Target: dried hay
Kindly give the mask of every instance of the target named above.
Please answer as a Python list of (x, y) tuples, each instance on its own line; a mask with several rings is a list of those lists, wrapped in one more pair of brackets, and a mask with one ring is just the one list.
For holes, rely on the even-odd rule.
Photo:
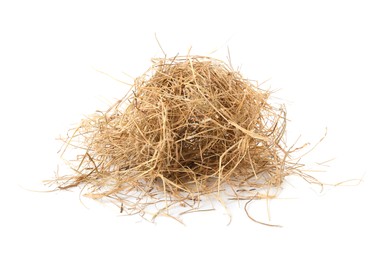
[(152, 67), (143, 75), (135, 80), (129, 93), (104, 113), (99, 112), (83, 120), (80, 125), (67, 139), (63, 152), (74, 146), (79, 155), (69, 163), (75, 173), (69, 176), (57, 176), (56, 182), (59, 189), (67, 189), (77, 186), (83, 187), (85, 196), (95, 199), (109, 199), (129, 214), (140, 214), (145, 217), (149, 212), (153, 219), (159, 215), (178, 216), (171, 209), (176, 208), (183, 209), (180, 213), (200, 210), (202, 198), (213, 197), (222, 203), (228, 199), (247, 200), (273, 197), (268, 190), (280, 187), (285, 177), (292, 174), (300, 174), (300, 165), (290, 158), (292, 148), (288, 149), (282, 140), (286, 127), (286, 113), (284, 107), (274, 107), (268, 103), (270, 92), (259, 88), (257, 84), (244, 78), (224, 62), (209, 57), (195, 56), (177, 56), (173, 58), (154, 59)]

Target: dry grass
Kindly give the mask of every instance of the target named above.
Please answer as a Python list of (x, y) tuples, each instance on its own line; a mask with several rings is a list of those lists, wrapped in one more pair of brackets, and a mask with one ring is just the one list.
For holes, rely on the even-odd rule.
[[(135, 80), (130, 92), (104, 113), (97, 113), (83, 120), (78, 128), (72, 130), (62, 151), (67, 154), (72, 146), (78, 155), (68, 162), (74, 172), (69, 176), (57, 176), (55, 181), (59, 189), (67, 189), (78, 186), (82, 187), (85, 196), (95, 199), (108, 199), (129, 214), (139, 214), (153, 217), (164, 215), (176, 217), (184, 213), (200, 210), (200, 200), (207, 204), (208, 198), (213, 197), (223, 204), (229, 199), (240, 200), (249, 200), (273, 197), (269, 193), (270, 189), (280, 187), (286, 176), (293, 174), (301, 174), (299, 165), (289, 157), (293, 148), (287, 149), (282, 140), (286, 127), (285, 108), (271, 106), (268, 101), (270, 91), (261, 90), (257, 84), (244, 78), (224, 62), (207, 57), (197, 56), (177, 56), (173, 58), (155, 59), (151, 68), (143, 75)], [(178, 214), (173, 208), (180, 209)]]

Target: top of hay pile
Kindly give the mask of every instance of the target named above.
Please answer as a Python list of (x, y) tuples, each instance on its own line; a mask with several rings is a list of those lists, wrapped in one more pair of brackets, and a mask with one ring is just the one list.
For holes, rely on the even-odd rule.
[[(80, 185), (87, 187), (85, 195), (96, 199), (109, 198), (129, 213), (145, 213), (147, 207), (155, 206), (156, 214), (169, 214), (169, 208), (179, 204), (197, 208), (201, 197), (211, 194), (219, 196), (232, 195), (237, 198), (249, 198), (247, 193), (243, 194), (237, 191), (248, 187), (255, 196), (263, 189), (280, 186), (286, 176), (296, 171), (296, 165), (288, 162), (289, 153), (281, 142), (285, 129), (285, 114), (283, 108), (274, 108), (267, 102), (270, 92), (261, 89), (254, 83), (244, 78), (224, 62), (207, 57), (195, 56), (176, 57), (172, 58), (155, 59), (151, 68), (142, 76), (136, 79), (128, 94), (104, 113), (96, 114), (84, 120), (67, 141), (66, 150), (73, 146), (78, 152), (76, 163), (71, 166), (74, 171), (73, 175), (57, 177), (60, 190)], [(156, 205), (163, 201), (163, 206)]]

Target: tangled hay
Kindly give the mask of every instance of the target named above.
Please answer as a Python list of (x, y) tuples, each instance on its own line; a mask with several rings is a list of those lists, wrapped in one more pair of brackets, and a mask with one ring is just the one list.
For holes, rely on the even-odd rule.
[(221, 198), (246, 199), (264, 198), (261, 191), (280, 186), (286, 176), (299, 172), (299, 165), (290, 161), (291, 149), (287, 149), (282, 140), (286, 126), (285, 109), (272, 107), (268, 102), (270, 91), (261, 90), (254, 82), (245, 79), (224, 62), (209, 57), (195, 56), (177, 56), (173, 58), (154, 59), (152, 67), (142, 76), (136, 79), (128, 94), (104, 113), (99, 112), (83, 120), (78, 128), (67, 138), (64, 152), (73, 146), (77, 154), (76, 159), (69, 163), (75, 173), (69, 176), (57, 176), (56, 182), (60, 190), (82, 185), (85, 196), (96, 199), (109, 199), (129, 214), (151, 214), (152, 218), (161, 215), (173, 215), (170, 210), (176, 206), (198, 210), (203, 197), (214, 196), (222, 202)]

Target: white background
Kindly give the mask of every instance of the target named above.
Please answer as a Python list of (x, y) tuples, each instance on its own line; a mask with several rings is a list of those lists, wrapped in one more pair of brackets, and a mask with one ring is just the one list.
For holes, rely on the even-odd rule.
[[(0, 227), (0, 259), (283, 259), (349, 259), (357, 256), (363, 259), (389, 259), (388, 245), (390, 228), (389, 199), (389, 102), (390, 42), (389, 38), (390, 10), (385, 1), (197, 1), (0, 1), (0, 153), (0, 198), (1, 202)], [(270, 202), (272, 222), (284, 228), (271, 228), (251, 222), (243, 212), (242, 206), (232, 205), (233, 220), (229, 226), (226, 212), (198, 213), (184, 218), (185, 227), (170, 219), (160, 219), (154, 225), (134, 217), (120, 217), (116, 208), (84, 199), (79, 200), (79, 192), (42, 193), (28, 190), (45, 190), (41, 180), (52, 178), (57, 166), (57, 151), (60, 144), (54, 140), (84, 116), (107, 106), (126, 92), (129, 88), (96, 71), (101, 70), (119, 79), (132, 82), (123, 72), (136, 78), (150, 66), (150, 58), (162, 55), (155, 39), (156, 33), (167, 55), (185, 54), (192, 45), (192, 54), (209, 55), (226, 60), (228, 46), (234, 63), (246, 77), (261, 81), (272, 78), (265, 86), (278, 90), (273, 101), (286, 104), (289, 118), (288, 141), (292, 142), (302, 133), (302, 141), (317, 142), (328, 127), (328, 137), (305, 160), (315, 163), (336, 157), (324, 173), (314, 173), (321, 181), (333, 183), (363, 177), (363, 182), (356, 186), (326, 187), (324, 192), (295, 179), (290, 179), (279, 199)], [(265, 203), (251, 204), (251, 213), (260, 220), (267, 221)]]

